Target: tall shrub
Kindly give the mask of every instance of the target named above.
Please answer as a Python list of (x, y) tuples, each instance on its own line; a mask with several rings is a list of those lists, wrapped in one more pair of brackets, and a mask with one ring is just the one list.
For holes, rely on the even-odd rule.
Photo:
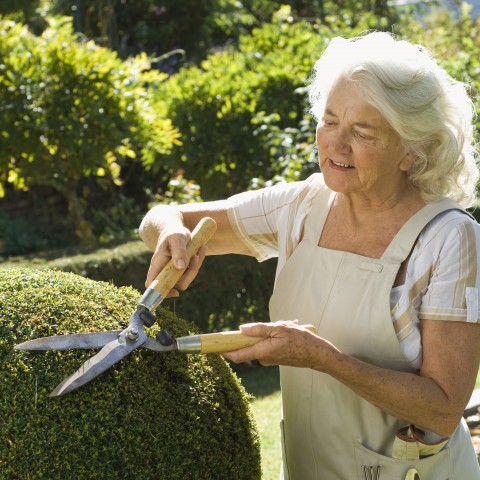
[(275, 114), (278, 126), (282, 128), (295, 126), (303, 116), (304, 96), (297, 90), (304, 86), (314, 60), (327, 40), (314, 26), (304, 22), (292, 24), (286, 20), (276, 23), (266, 24), (249, 36), (241, 39), (238, 49), (229, 48), (209, 56), (198, 66), (186, 67), (157, 88), (157, 96), (166, 102), (169, 117), (181, 135), (182, 144), (163, 159), (172, 170), (181, 164), (185, 171), (185, 176), (201, 182), (202, 198), (207, 199), (216, 198), (245, 189), (252, 178), (262, 173), (271, 177), (277, 168), (262, 137), (253, 133), (259, 128), (259, 116)]
[(148, 87), (152, 82), (161, 83), (165, 76), (150, 69), (150, 62), (145, 54), (125, 61), (120, 60), (114, 52), (85, 40), (73, 33), (69, 19), (51, 19), (50, 26), (39, 36), (35, 36), (23, 25), (12, 21), (0, 20), (0, 146), (0, 197), (4, 191), (3, 186), (8, 182), (20, 190), (39, 185), (53, 187), (64, 196), (79, 237), (87, 241), (91, 239), (91, 225), (84, 213), (83, 192), (78, 189), (80, 179), (90, 176), (102, 182), (105, 188), (112, 188), (121, 183), (121, 167), (135, 161), (148, 166), (170, 151), (177, 138), (177, 134), (161, 105), (152, 98)]

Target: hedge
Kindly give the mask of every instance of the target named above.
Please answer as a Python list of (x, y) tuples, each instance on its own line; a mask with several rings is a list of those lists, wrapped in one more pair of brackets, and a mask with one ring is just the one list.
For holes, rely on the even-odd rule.
[[(126, 325), (140, 293), (129, 287), (118, 288), (108, 283), (89, 280), (74, 274), (49, 270), (15, 269), (0, 269), (0, 364), (2, 368), (0, 387), (0, 476), (1, 480), (28, 479), (109, 480), (113, 479), (172, 480), (236, 479), (257, 480), (261, 478), (258, 434), (249, 409), (248, 396), (224, 360), (219, 355), (188, 355), (177, 353), (160, 354), (143, 349), (138, 349), (85, 386), (65, 396), (50, 399), (49, 392), (62, 380), (93, 355), (93, 351), (33, 352), (12, 350), (15, 344), (34, 338), (50, 335), (119, 329)], [(173, 336), (187, 335), (196, 331), (196, 327), (163, 309), (157, 318), (161, 328), (167, 328)], [(150, 330), (154, 334), (160, 327)]]

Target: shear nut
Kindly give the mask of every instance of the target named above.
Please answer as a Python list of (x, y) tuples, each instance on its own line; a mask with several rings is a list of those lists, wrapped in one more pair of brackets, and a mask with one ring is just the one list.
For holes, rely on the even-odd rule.
[(139, 337), (139, 333), (137, 328), (135, 327), (131, 327), (127, 332), (125, 336), (126, 340), (130, 342), (135, 342), (137, 341)]

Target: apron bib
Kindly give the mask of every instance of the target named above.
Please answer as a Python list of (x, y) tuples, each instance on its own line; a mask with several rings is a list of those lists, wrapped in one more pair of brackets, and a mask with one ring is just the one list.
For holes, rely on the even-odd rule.
[[(278, 276), (270, 303), (270, 321), (297, 319), (300, 324), (313, 324), (317, 329), (317, 334), (330, 341), (345, 353), (371, 364), (400, 371), (416, 373), (405, 359), (396, 336), (390, 312), (390, 292), (401, 263), (406, 259), (423, 227), (440, 212), (459, 207), (449, 200), (429, 204), (413, 216), (400, 230), (380, 259), (374, 259), (351, 253), (327, 249), (317, 245), (335, 193), (323, 191), (318, 194), (305, 222), (304, 236)], [(370, 480), (370, 467), (380, 474), (372, 480), (404, 480), (408, 469), (417, 468), (421, 480), (480, 480), (480, 472), (466, 423), (461, 423), (441, 453), (419, 460), (398, 460), (391, 457), (393, 444), (397, 431), (406, 426), (405, 422), (387, 414), (361, 398), (345, 386), (328, 375), (308, 369), (280, 366), (283, 411), (282, 432), (283, 476), (290, 480)]]

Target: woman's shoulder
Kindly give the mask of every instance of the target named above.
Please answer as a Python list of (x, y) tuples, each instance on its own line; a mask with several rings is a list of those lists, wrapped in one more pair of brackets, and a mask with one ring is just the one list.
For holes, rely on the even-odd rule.
[(443, 251), (448, 251), (453, 248), (457, 249), (474, 248), (480, 248), (480, 226), (472, 216), (463, 210), (459, 209), (450, 209), (439, 214), (426, 225), (418, 239), (417, 245), (419, 249), (425, 252), (429, 252), (431, 256), (437, 256)]
[(452, 209), (441, 213), (430, 222), (419, 237), (412, 256), (413, 262), (409, 262), (407, 275), (411, 291), (422, 292), (418, 318), (424, 319), (464, 321), (472, 318), (476, 322), (478, 318), (478, 307), (472, 308), (468, 299), (473, 288), (476, 292), (480, 287), (479, 265), (480, 245), (480, 229), (478, 223), (465, 211)]
[(326, 188), (321, 174), (314, 174), (304, 180), (296, 182), (283, 182), (256, 190), (245, 191), (229, 198), (226, 204), (226, 209), (230, 223), (239, 236), (260, 261), (273, 256), (279, 256), (279, 266), (291, 252), (292, 246), (297, 245), (304, 219), (311, 206), (313, 200), (319, 191)]
[(430, 236), (435, 236), (442, 233), (445, 234), (455, 229), (464, 228), (470, 228), (476, 231), (480, 231), (480, 226), (471, 214), (460, 208), (456, 209), (449, 209), (439, 214), (431, 220), (423, 231)]

